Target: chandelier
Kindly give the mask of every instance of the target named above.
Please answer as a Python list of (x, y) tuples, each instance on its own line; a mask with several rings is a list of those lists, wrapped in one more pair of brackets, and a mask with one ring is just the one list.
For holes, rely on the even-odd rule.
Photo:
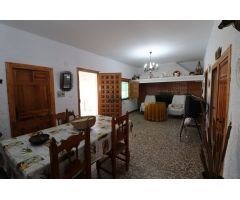
[(152, 52), (153, 51), (149, 52), (150, 56), (149, 62), (144, 65), (144, 72), (150, 72), (151, 73), (153, 71), (158, 70), (158, 64), (154, 62), (152, 62), (151, 58)]

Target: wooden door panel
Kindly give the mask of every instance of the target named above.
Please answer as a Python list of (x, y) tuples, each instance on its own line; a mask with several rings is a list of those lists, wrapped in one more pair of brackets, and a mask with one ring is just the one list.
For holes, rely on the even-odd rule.
[(121, 74), (119, 73), (100, 73), (99, 76), (99, 114), (109, 116), (114, 116), (116, 117), (121, 116)]
[(13, 71), (15, 78), (14, 76), (15, 80), (14, 84), (18, 83), (31, 82), (32, 82), (33, 76), (33, 74), (31, 70), (23, 69), (16, 69)]
[(219, 80), (219, 86), (218, 84), (219, 89), (218, 96), (218, 100), (216, 121), (217, 128), (219, 132), (219, 133), (223, 133), (224, 126), (226, 121), (226, 114), (227, 100), (226, 96), (227, 86), (227, 79), (223, 79), (225, 80)]
[(42, 81), (44, 83), (45, 82), (46, 84), (46, 81), (49, 81), (49, 73), (47, 72), (38, 71), (34, 71), (33, 73), (33, 77), (34, 81)]
[(48, 90), (47, 85), (42, 86), (34, 85), (17, 85), (15, 88), (16, 107), (20, 113), (21, 112), (23, 111), (26, 112), (34, 110), (44, 109), (49, 108), (49, 94)]
[(6, 63), (7, 78), (8, 86), (8, 93), (9, 109), (11, 126), (12, 132), (12, 136), (14, 137), (31, 132), (36, 131), (50, 127), (56, 125), (52, 117), (55, 112), (54, 92), (53, 85), (53, 76), (52, 69), (45, 67), (41, 67), (29, 65), (20, 64), (12, 63)]
[(226, 78), (228, 73), (228, 57), (226, 57), (223, 61), (219, 63), (219, 79), (220, 79), (224, 77)]
[(49, 116), (49, 109), (38, 109), (40, 110), (35, 110), (24, 112), (25, 111), (18, 113), (18, 111), (16, 111), (16, 120), (20, 121), (33, 118), (42, 117), (44, 116), (47, 117)]

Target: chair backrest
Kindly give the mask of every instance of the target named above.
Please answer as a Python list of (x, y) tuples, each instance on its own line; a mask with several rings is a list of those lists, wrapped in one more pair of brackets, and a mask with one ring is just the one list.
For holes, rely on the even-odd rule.
[(114, 151), (117, 143), (121, 142), (122, 140), (127, 146), (129, 143), (129, 117), (127, 112), (126, 115), (117, 118), (113, 118), (112, 121), (112, 132), (111, 136), (112, 140), (112, 151)]
[(156, 102), (156, 98), (155, 95), (147, 95), (146, 94), (144, 103), (155, 103)]
[[(64, 140), (62, 140), (59, 146), (54, 138), (52, 138), (50, 142), (49, 152), (50, 152), (51, 177), (52, 178), (72, 178), (77, 175), (80, 171), (83, 171), (89, 173), (89, 169), (91, 170), (90, 151), (90, 129), (87, 130), (76, 135), (71, 135), (68, 139)], [(78, 150), (79, 144), (83, 141), (85, 142), (84, 147), (84, 159), (80, 160), (79, 157), (79, 148)], [(60, 169), (60, 163), (62, 162), (66, 163), (65, 169), (61, 176)], [(89, 174), (87, 175), (90, 176)]]
[(201, 114), (204, 114), (202, 113), (206, 112), (206, 103), (203, 98), (197, 97), (193, 95), (186, 95), (185, 108), (185, 117), (195, 118), (199, 118)]
[(186, 97), (185, 95), (174, 95), (172, 100), (172, 104), (178, 104), (179, 105), (180, 104), (184, 106), (185, 105), (185, 101)]
[(66, 110), (66, 116), (67, 122), (69, 122), (75, 119), (76, 118), (76, 114), (75, 116), (73, 109), (72, 111), (69, 111), (67, 108)]
[(55, 114), (55, 119), (57, 123), (57, 125), (61, 125), (62, 124), (67, 123), (67, 117), (65, 112), (63, 112)]

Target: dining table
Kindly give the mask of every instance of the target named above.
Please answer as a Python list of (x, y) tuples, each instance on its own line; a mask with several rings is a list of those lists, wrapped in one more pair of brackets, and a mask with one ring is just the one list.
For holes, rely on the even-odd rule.
[[(13, 138), (5, 139), (0, 141), (0, 167), (3, 168), (10, 178), (49, 178), (50, 173), (50, 169), (49, 140), (43, 144), (39, 145), (32, 145), (29, 141), (30, 137), (37, 133), (32, 133), (24, 135)], [(90, 130), (91, 160), (91, 164), (102, 158), (107, 152), (111, 150), (111, 122), (112, 118), (107, 116), (97, 115), (95, 124)], [(79, 131), (73, 127), (74, 126), (70, 123), (60, 125), (39, 131), (44, 134), (48, 134), (50, 139), (54, 137), (58, 143), (75, 134), (79, 134)], [(82, 141), (79, 146), (80, 156), (84, 156), (84, 141)]]

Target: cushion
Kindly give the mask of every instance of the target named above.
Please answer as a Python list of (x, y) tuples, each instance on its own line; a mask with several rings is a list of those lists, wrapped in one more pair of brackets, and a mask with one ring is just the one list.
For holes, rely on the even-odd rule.
[(172, 104), (183, 104), (184, 106), (186, 97), (185, 95), (174, 95), (173, 99), (172, 100)]
[(156, 102), (156, 98), (155, 95), (146, 95), (144, 103)]
[(183, 104), (172, 104), (172, 107), (176, 109), (180, 109), (183, 108)]

